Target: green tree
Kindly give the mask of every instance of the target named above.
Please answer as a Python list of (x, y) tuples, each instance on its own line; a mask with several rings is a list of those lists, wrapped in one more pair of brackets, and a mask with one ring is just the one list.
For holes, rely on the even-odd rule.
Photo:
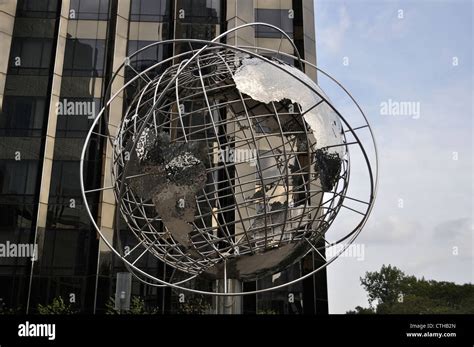
[(115, 309), (115, 302), (114, 298), (110, 297), (108, 302), (106, 304), (106, 314), (112, 314), (110, 315), (119, 314), (144, 315), (147, 314), (158, 314), (159, 312), (158, 307), (146, 307), (144, 299), (138, 296), (132, 296), (130, 302), (130, 309), (126, 311), (118, 312), (120, 311)]
[(384, 304), (389, 305), (395, 303), (399, 297), (402, 286), (402, 280), (406, 277), (404, 273), (397, 268), (390, 265), (386, 266), (384, 264), (379, 272), (366, 272), (365, 277), (360, 279), (362, 285), (368, 294), (369, 305), (372, 306), (375, 301), (379, 304)]
[(351, 310), (346, 312), (348, 314), (374, 314), (376, 313), (374, 309), (370, 307), (368, 308), (364, 308), (360, 306), (356, 306), (355, 310)]
[(51, 304), (45, 305), (38, 304), (37, 309), (39, 314), (44, 315), (56, 315), (67, 314), (65, 315), (73, 314), (77, 313), (77, 311), (73, 309), (72, 305), (68, 304), (65, 303), (62, 297), (56, 297), (58, 298), (54, 298)]
[(459, 285), (451, 282), (428, 280), (424, 278), (419, 279), (414, 276), (408, 276), (402, 271), (396, 267), (389, 265), (387, 266), (383, 265), (380, 271), (372, 272), (366, 272), (365, 276), (360, 279), (362, 285), (367, 292), (369, 304), (369, 308), (356, 307), (354, 311), (348, 311), (347, 314), (368, 314), (372, 313), (385, 314), (463, 314), (474, 313), (474, 285), (470, 284)]
[(0, 315), (9, 315), (20, 314), (22, 310), (22, 308), (21, 307), (15, 308), (11, 308), (7, 307), (6, 303), (4, 302), (2, 298), (0, 298)]
[(178, 311), (179, 314), (207, 314), (211, 310), (211, 306), (207, 299), (209, 298), (205, 298), (195, 295), (197, 296), (190, 296), (184, 303), (180, 304)]

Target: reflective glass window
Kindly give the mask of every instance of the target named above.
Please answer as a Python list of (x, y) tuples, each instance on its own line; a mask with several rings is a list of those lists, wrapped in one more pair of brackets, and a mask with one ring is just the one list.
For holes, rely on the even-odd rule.
[(85, 137), (90, 128), (95, 117), (101, 111), (101, 103), (100, 99), (94, 98), (71, 98), (61, 98), (58, 107), (59, 112), (58, 113), (56, 133), (56, 137), (67, 137), (72, 138), (81, 137)]
[(82, 196), (80, 188), (79, 177), (79, 161), (59, 161), (54, 161), (51, 176), (50, 196), (78, 197)]
[(15, 37), (12, 42), (8, 74), (35, 75), (48, 75), (50, 70), (51, 60), (53, 53), (53, 39)]
[(46, 99), (42, 97), (27, 97), (5, 96), (3, 102), (3, 109), (0, 115), (0, 136), (41, 136), (44, 119), (44, 115), (46, 111)]
[(105, 55), (105, 40), (81, 39), (67, 39), (64, 63), (63, 75), (68, 76), (82, 76), (99, 77), (104, 75)]
[(58, 6), (58, 0), (18, 0), (17, 9), (17, 16), (20, 17), (48, 18), (55, 18)]
[(109, 17), (109, 0), (71, 0), (70, 9), (70, 19), (76, 19), (99, 20), (107, 20)]
[[(148, 48), (141, 52), (136, 55), (130, 59), (130, 63), (133, 68), (138, 71), (142, 71), (151, 66), (155, 64), (163, 59), (163, 45), (155, 45), (155, 46)], [(154, 43), (154, 41), (128, 41), (128, 56), (140, 49), (150, 44)], [(136, 74), (132, 74), (133, 76)]]
[[(289, 17), (289, 10), (273, 9), (255, 9), (255, 22), (262, 22), (270, 24), (278, 27), (288, 34), (291, 37), (293, 37), (293, 19)], [(281, 33), (269, 27), (257, 26), (255, 32), (256, 37), (265, 38), (281, 38)]]
[(183, 10), (182, 14), (183, 18), (179, 17), (180, 13), (178, 12), (178, 21), (185, 23), (199, 23), (218, 24), (220, 21), (221, 10), (220, 7), (220, 0), (178, 0), (177, 7), (178, 5), (178, 11)]
[(17, 195), (33, 195), (35, 192), (36, 182), (38, 175), (38, 162), (31, 160), (22, 160), (18, 161), (12, 160), (2, 160), (0, 163), (0, 194)]
[(130, 21), (144, 21), (163, 22), (169, 20), (171, 7), (170, 0), (132, 0), (131, 3)]

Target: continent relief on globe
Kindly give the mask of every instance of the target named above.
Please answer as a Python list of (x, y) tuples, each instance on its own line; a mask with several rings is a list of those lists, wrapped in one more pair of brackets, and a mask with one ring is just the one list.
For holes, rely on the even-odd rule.
[(160, 218), (175, 241), (187, 248), (191, 246), (189, 234), (194, 229), (191, 223), (195, 220), (196, 208), (195, 199), (196, 193), (200, 191), (205, 187), (206, 179), (206, 148), (204, 144), (195, 142), (183, 143), (172, 143), (169, 135), (164, 132), (155, 132), (146, 128), (137, 144), (136, 151), (133, 151), (130, 157), (130, 176), (141, 175), (130, 180), (130, 187), (144, 200), (151, 199)]

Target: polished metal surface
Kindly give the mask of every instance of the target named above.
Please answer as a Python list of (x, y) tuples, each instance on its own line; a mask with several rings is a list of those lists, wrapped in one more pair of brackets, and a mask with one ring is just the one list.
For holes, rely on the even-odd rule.
[[(114, 245), (104, 236), (93, 217), (90, 206), (86, 205), (91, 220), (104, 241), (140, 281), (156, 286), (168, 286), (201, 294), (222, 295), (247, 295), (279, 288), (299, 281), (313, 274), (336, 259), (360, 233), (372, 209), (377, 187), (377, 153), (371, 129), (363, 112), (349, 93), (335, 80), (326, 73), (317, 69), (346, 92), (359, 110), (361, 123), (352, 128), (319, 87), (302, 72), (305, 66), (315, 66), (301, 59), (296, 48), (287, 35), (276, 27), (263, 23), (249, 23), (225, 32), (211, 41), (195, 40), (171, 40), (154, 43), (132, 54), (115, 73), (131, 76), (125, 85), (109, 99), (91, 127), (82, 152), (80, 177), (84, 200), (92, 192), (113, 190), (117, 207)], [(250, 280), (284, 270), (310, 252), (321, 253), (321, 249), (333, 246), (338, 243), (344, 245), (338, 254), (326, 259), (325, 264), (304, 276), (277, 286), (244, 293), (227, 293), (226, 286), (217, 286), (215, 291), (185, 287), (186, 283), (200, 276), (216, 279)], [(91, 139), (98, 136), (107, 139), (114, 149), (111, 187), (84, 187), (84, 157)], [(259, 47), (231, 46), (218, 41), (236, 30), (259, 25), (269, 27), (281, 33), (281, 40), (290, 40), (295, 50), (295, 56)], [(351, 164), (349, 155), (355, 148), (359, 153), (366, 171), (367, 197), (355, 198), (347, 195)], [(158, 46), (173, 46), (178, 54), (152, 64), (140, 73), (133, 68), (133, 58), (139, 53)], [(352, 210), (359, 218), (337, 242), (328, 242), (326, 236), (340, 209)], [(182, 276), (165, 280), (155, 276), (139, 266), (141, 258), (148, 253), (177, 270)], [(109, 125), (110, 104), (123, 91), (128, 91), (129, 103), (118, 129)], [(356, 132), (370, 129), (370, 147), (376, 155), (373, 159), (369, 157)], [(126, 253), (121, 241), (132, 236), (138, 244)], [(356, 210), (344, 204), (348, 199), (359, 201), (364, 208)]]

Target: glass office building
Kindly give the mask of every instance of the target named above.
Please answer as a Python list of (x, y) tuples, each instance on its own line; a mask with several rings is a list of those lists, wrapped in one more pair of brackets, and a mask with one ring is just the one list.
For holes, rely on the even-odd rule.
[[(79, 183), (79, 156), (88, 130), (105, 99), (106, 89), (112, 75), (128, 55), (153, 42), (175, 38), (211, 39), (223, 31), (244, 23), (265, 22), (281, 27), (294, 41), (302, 57), (312, 63), (316, 62), (313, 0), (16, 0), (4, 0), (0, 5), (0, 244), (37, 244), (37, 257), (0, 257), (0, 296), (2, 307), (24, 312), (36, 313), (38, 304), (46, 305), (59, 296), (80, 313), (105, 313), (115, 291), (116, 273), (126, 271), (94, 231), (84, 206)], [(326, 274), (324, 270), (298, 283), (277, 291), (242, 297), (239, 302), (240, 313), (327, 314), (327, 297)], [(181, 293), (169, 288), (152, 287), (134, 279), (132, 286), (132, 296), (143, 298), (146, 308), (153, 308), (159, 313), (208, 313), (219, 312), (216, 298), (188, 295), (185, 306), (179, 299)], [(92, 187), (111, 179), (105, 169), (112, 150), (98, 137), (86, 152), (85, 181)], [(280, 38), (274, 31), (263, 28), (249, 28), (227, 36), (227, 44), (247, 44), (278, 49), (293, 55), (292, 45), (280, 47)], [(309, 272), (321, 262), (318, 255), (310, 254), (301, 261), (282, 273), (242, 284), (244, 292), (275, 285)], [(100, 222), (101, 230), (113, 235), (115, 206), (113, 196), (98, 192), (89, 196), (89, 203)], [(118, 90), (135, 71), (143, 70), (157, 61), (177, 53), (165, 51), (159, 46), (132, 59), (124, 75), (116, 78), (111, 91)], [(175, 275), (171, 268), (151, 257), (142, 257), (140, 266), (157, 275), (166, 278)], [(114, 113), (120, 115), (134, 94), (133, 84), (113, 107)], [(135, 242), (131, 236), (120, 243), (133, 248)], [(316, 71), (308, 67), (305, 73), (316, 80)], [(190, 283), (211, 288), (213, 283)]]

